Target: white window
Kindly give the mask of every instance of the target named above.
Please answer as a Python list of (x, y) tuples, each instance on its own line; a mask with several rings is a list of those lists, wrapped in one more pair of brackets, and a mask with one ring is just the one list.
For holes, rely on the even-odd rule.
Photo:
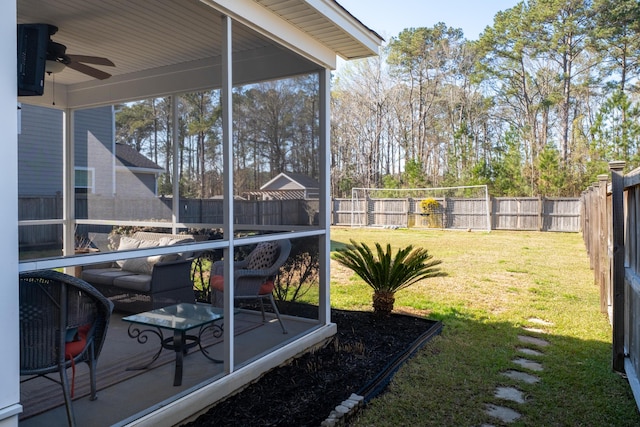
[(75, 191), (78, 193), (93, 193), (95, 190), (95, 168), (79, 167), (75, 167)]

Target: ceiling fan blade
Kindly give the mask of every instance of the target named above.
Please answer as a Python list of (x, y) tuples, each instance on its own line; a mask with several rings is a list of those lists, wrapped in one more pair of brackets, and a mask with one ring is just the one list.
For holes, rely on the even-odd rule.
[(106, 58), (93, 56), (82, 55), (68, 54), (69, 59), (73, 62), (77, 62), (108, 66), (116, 66), (113, 62)]
[(82, 73), (88, 75), (97, 79), (103, 80), (111, 77), (111, 74), (102, 71), (84, 64), (76, 62), (70, 62), (66, 67), (73, 69)]

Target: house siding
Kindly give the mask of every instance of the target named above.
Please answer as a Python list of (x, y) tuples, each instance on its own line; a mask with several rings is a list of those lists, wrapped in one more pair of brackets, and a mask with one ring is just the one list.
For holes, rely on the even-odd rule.
[(137, 198), (141, 198), (156, 197), (156, 178), (154, 174), (148, 174), (136, 173), (118, 168), (116, 173), (117, 178), (118, 196), (134, 195)]
[[(74, 111), (75, 161), (76, 168), (87, 168), (91, 170), (94, 180), (91, 192), (96, 196), (113, 197), (116, 193), (120, 196), (138, 196), (142, 194), (146, 197), (156, 197), (156, 175), (148, 172), (139, 173), (119, 170), (114, 174), (114, 167), (123, 166), (113, 158), (114, 142), (114, 121), (113, 110), (110, 106)], [(37, 106), (23, 105), (21, 112), (22, 132), (19, 136), (19, 196), (52, 196), (63, 192), (63, 113), (59, 110)]]
[[(21, 122), (22, 131), (18, 136), (18, 163), (19, 167), (18, 186), (19, 196), (51, 196), (63, 191), (63, 111), (50, 108), (22, 105)], [(87, 167), (95, 169), (95, 193), (109, 195), (113, 193), (112, 155), (113, 145), (113, 123), (112, 108), (109, 106), (76, 112), (74, 117), (75, 145), (75, 166), (80, 167)], [(91, 160), (87, 161), (89, 155)]]
[(74, 116), (75, 146), (75, 167), (88, 167), (94, 171), (95, 182), (94, 193), (103, 196), (112, 196), (114, 192), (113, 159), (114, 142), (113, 129), (113, 112), (111, 106), (76, 111)]
[(62, 149), (63, 127), (63, 115), (61, 111), (49, 108), (37, 107), (23, 104), (21, 111), (21, 132), (18, 136), (18, 192), (20, 196), (50, 196), (62, 191), (63, 185), (63, 154)]
[(305, 188), (286, 177), (281, 176), (267, 187), (262, 188), (265, 190), (300, 190)]

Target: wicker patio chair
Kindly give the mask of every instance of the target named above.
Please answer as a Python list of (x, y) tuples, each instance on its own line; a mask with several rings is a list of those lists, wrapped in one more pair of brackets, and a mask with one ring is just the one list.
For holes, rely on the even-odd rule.
[[(291, 249), (291, 242), (287, 239), (261, 243), (243, 260), (234, 262), (234, 300), (259, 300), (263, 318), (265, 322), (264, 299), (269, 301), (284, 333), (288, 333), (283, 323), (276, 303), (273, 297), (274, 280), (280, 269), (289, 256)], [(224, 261), (217, 261), (212, 264), (210, 282), (213, 305), (221, 306), (222, 302), (224, 279)]]
[[(51, 270), (22, 273), (19, 278), (20, 334), (20, 376), (28, 376), (20, 381), (26, 381), (39, 377), (44, 377), (62, 385), (69, 425), (75, 425), (75, 418), (72, 406), (73, 388), (74, 379), (72, 378), (70, 391), (67, 368), (71, 367), (75, 375), (75, 363), (85, 362), (89, 365), (91, 390), (90, 399), (96, 400), (96, 377), (95, 366), (105, 339), (113, 304), (88, 283), (74, 277)], [(47, 375), (58, 372), (60, 380)]]

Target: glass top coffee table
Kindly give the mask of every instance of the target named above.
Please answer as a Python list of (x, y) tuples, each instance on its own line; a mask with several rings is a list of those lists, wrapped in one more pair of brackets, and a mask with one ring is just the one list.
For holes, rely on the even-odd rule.
[[(127, 370), (133, 370), (146, 369), (157, 360), (163, 349), (174, 350), (175, 356), (174, 387), (182, 384), (183, 358), (187, 353), (189, 349), (198, 346), (205, 357), (217, 363), (222, 363), (222, 361), (210, 357), (202, 346), (201, 339), (202, 335), (206, 330), (211, 329), (215, 337), (220, 337), (222, 333), (222, 326), (213, 323), (223, 319), (223, 309), (203, 304), (181, 303), (125, 317), (121, 320), (131, 323), (128, 329), (128, 335), (142, 344), (146, 343), (151, 333), (160, 338), (160, 348), (149, 363), (143, 366), (127, 368)], [(200, 328), (198, 335), (191, 335), (186, 332), (196, 328)], [(173, 331), (172, 335), (165, 338), (163, 334), (163, 330)], [(148, 327), (143, 329), (140, 325)]]

